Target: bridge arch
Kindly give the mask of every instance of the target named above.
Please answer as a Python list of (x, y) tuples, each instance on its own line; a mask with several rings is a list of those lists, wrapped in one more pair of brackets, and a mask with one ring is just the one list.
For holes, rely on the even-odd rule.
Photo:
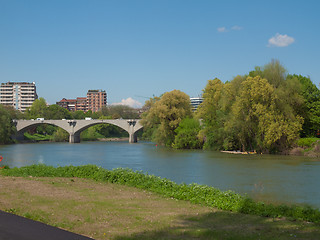
[(114, 125), (128, 132), (129, 136), (129, 143), (138, 142), (135, 133), (144, 127), (138, 122), (141, 120), (129, 119), (117, 119), (115, 120), (16, 120), (14, 121), (16, 125), (17, 129), (17, 134), (13, 137), (18, 140), (23, 139), (23, 133), (29, 129), (36, 126), (43, 124), (48, 124), (56, 126), (61, 128), (65, 130), (69, 133), (69, 143), (76, 143), (80, 142), (80, 133), (86, 129), (92, 126), (99, 124), (109, 124)]

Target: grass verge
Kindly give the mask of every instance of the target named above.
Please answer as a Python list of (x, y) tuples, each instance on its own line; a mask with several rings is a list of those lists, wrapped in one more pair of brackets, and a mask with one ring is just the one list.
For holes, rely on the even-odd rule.
[(231, 191), (224, 192), (209, 186), (194, 184), (187, 185), (185, 184), (178, 184), (170, 180), (152, 175), (145, 174), (141, 172), (128, 169), (120, 169), (108, 170), (93, 165), (77, 166), (54, 167), (42, 165), (33, 165), (19, 168), (5, 168), (0, 170), (0, 174), (4, 176), (19, 176), (26, 177), (30, 176), (37, 177), (76, 177), (80, 178), (91, 179), (102, 182), (107, 182), (120, 184), (138, 188), (159, 194), (164, 197), (175, 198), (173, 199), (190, 201), (191, 203), (200, 204), (204, 206), (212, 207), (223, 210), (228, 210), (233, 212), (249, 214), (267, 217), (278, 218), (285, 217), (291, 220), (302, 220), (316, 223), (320, 223), (320, 211), (307, 206), (293, 206), (266, 204), (262, 202), (256, 202), (249, 198), (242, 196)]
[(0, 209), (54, 226), (97, 239), (109, 239), (120, 240), (131, 239), (135, 240), (146, 239), (231, 239), (235, 240), (254, 239), (275, 239), (279, 240), (296, 239), (301, 239), (305, 240), (318, 239), (320, 232), (319, 224), (310, 223), (301, 221), (289, 221), (284, 219), (268, 218), (220, 210), (170, 198), (164, 198), (156, 194), (138, 188), (104, 182), (98, 182), (91, 179), (51, 177), (9, 177), (0, 175)]

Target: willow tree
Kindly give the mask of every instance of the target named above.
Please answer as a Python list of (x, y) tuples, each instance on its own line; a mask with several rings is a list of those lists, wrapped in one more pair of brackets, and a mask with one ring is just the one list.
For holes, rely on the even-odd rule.
[(232, 108), (230, 121), (226, 125), (226, 131), (232, 129), (236, 134), (237, 141), (240, 147), (243, 151), (254, 150), (258, 150), (263, 152), (272, 151), (281, 151), (290, 146), (299, 135), (299, 132), (302, 128), (303, 118), (295, 113), (294, 108), (289, 105), (279, 107), (279, 102), (285, 102), (284, 96), (279, 96), (279, 91), (265, 79), (258, 76), (254, 77), (248, 77), (242, 84), (240, 91)]
[(299, 136), (299, 131), (301, 131), (303, 122), (303, 112), (301, 111), (304, 101), (301, 95), (301, 85), (296, 78), (288, 78), (285, 68), (278, 61), (275, 60), (261, 68), (257, 67), (247, 76), (237, 76), (231, 82), (222, 83), (219, 79), (209, 80), (204, 90), (203, 96), (204, 100), (198, 111), (197, 116), (202, 119), (204, 127), (202, 131), (205, 141), (204, 147), (207, 148), (230, 150), (239, 150), (248, 151), (255, 150), (263, 152), (272, 152), (281, 151), (289, 147)]
[(179, 125), (182, 119), (189, 117), (192, 115), (189, 96), (186, 94), (178, 90), (172, 90), (174, 91), (164, 93), (159, 100), (148, 102), (150, 106), (149, 110), (142, 116), (142, 123), (145, 129), (152, 132), (152, 140), (160, 144), (168, 146), (172, 146), (176, 136), (175, 130)]

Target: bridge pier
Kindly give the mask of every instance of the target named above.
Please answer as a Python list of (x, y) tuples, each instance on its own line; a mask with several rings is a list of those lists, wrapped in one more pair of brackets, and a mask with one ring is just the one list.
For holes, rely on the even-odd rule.
[(129, 143), (137, 143), (137, 136), (133, 133), (131, 134), (129, 134)]
[(80, 143), (80, 134), (69, 133), (69, 143)]

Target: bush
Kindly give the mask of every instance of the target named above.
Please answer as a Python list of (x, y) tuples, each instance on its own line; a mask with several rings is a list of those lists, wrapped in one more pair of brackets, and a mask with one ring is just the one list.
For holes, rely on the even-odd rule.
[(68, 141), (69, 135), (69, 133), (61, 128), (57, 128), (59, 129), (52, 135), (52, 141), (57, 142), (61, 142)]
[(297, 145), (300, 147), (304, 147), (309, 148), (313, 146), (313, 144), (317, 142), (318, 141), (320, 140), (317, 138), (301, 138), (297, 141)]

